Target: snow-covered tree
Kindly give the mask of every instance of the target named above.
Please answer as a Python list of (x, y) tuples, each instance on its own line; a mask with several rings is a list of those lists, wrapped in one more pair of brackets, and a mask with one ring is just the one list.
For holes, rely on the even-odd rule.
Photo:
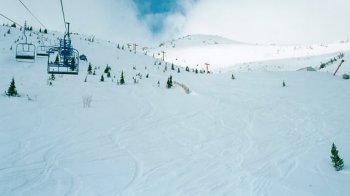
[(340, 158), (338, 154), (338, 151), (334, 143), (332, 144), (331, 155), (331, 159), (334, 167), (336, 171), (339, 171), (343, 169), (344, 165), (343, 159)]
[(104, 82), (104, 77), (102, 73), (100, 80), (102, 82)]

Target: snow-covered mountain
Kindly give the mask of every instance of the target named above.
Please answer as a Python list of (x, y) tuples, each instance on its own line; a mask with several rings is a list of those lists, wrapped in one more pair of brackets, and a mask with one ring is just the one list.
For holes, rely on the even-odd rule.
[[(167, 50), (166, 63), (141, 50), (135, 53), (124, 44), (124, 50), (117, 48), (117, 44), (100, 39), (90, 42), (86, 36), (73, 35), (73, 46), (88, 57), (88, 62), (80, 61), (80, 75), (56, 75), (56, 79), (49, 86), (46, 69), (47, 59), (37, 57), (35, 63), (22, 63), (15, 60), (15, 42), (22, 33), (17, 29), (11, 29), (11, 33), (7, 35), (8, 27), (0, 27), (0, 92), (7, 91), (13, 76), (20, 97), (6, 97), (3, 92), (0, 97), (0, 195), (29, 196), (51, 195), (55, 196), (70, 195), (93, 196), (102, 195), (139, 196), (190, 195), (319, 195), (345, 195), (349, 194), (350, 172), (350, 127), (349, 80), (342, 79), (342, 73), (349, 73), (349, 43), (308, 48), (285, 46), (263, 46), (238, 43), (212, 37), (203, 45), (202, 37), (197, 37), (193, 47), (186, 48), (187, 40), (178, 41), (175, 48), (166, 44), (158, 50)], [(197, 57), (204, 51), (203, 61), (222, 58), (222, 73), (202, 74), (185, 71), (183, 60), (171, 61), (180, 53), (184, 55), (187, 50)], [(300, 68), (313, 66), (327, 60), (344, 51), (345, 62), (336, 76), (331, 76), (339, 61), (326, 66), (325, 71), (308, 72), (294, 71)], [(338, 172), (332, 167), (330, 156), (332, 142), (337, 145), (339, 152), (345, 163), (344, 169)], [(169, 90), (164, 86), (170, 74), (176, 82), (190, 88), (188, 95), (180, 85), (176, 84)], [(46, 43), (54, 43), (60, 33), (45, 35)], [(96, 75), (87, 75), (89, 61), (95, 69)], [(125, 86), (116, 84), (123, 71), (126, 82)], [(107, 64), (112, 68), (110, 79), (103, 73)], [(83, 107), (83, 99), (92, 98), (91, 107)], [(37, 45), (38, 36), (32, 32), (29, 41)], [(238, 61), (235, 51), (248, 56)], [(273, 70), (277, 65), (278, 72), (268, 72), (260, 70)], [(175, 63), (174, 70), (171, 69), (171, 62)], [(106, 79), (100, 83), (101, 74)], [(282, 87), (283, 80), (288, 87)], [(226, 52), (222, 55), (215, 50)], [(232, 73), (236, 79), (232, 80)]]
[(172, 48), (183, 48), (199, 46), (223, 45), (234, 44), (243, 44), (243, 43), (231, 40), (220, 36), (214, 35), (188, 35), (183, 37), (159, 44), (159, 48), (169, 49)]
[[(252, 67), (244, 66), (249, 64), (254, 67), (256, 63), (266, 62), (270, 62), (274, 60), (289, 59), (288, 62), (292, 61), (294, 65), (293, 68), (295, 70), (303, 68), (299, 66), (307, 66), (318, 67), (322, 63), (317, 60), (330, 60), (322, 57), (333, 57), (338, 53), (350, 51), (350, 44), (349, 40), (331, 44), (321, 44), (292, 46), (292, 45), (281, 46), (272, 44), (270, 45), (266, 45), (242, 43), (217, 36), (205, 35), (191, 35), (170, 42), (162, 43), (159, 47), (152, 50), (155, 55), (162, 56), (162, 51), (166, 51), (165, 60), (193, 68), (201, 68), (206, 67), (205, 64), (210, 64), (210, 69), (213, 71), (232, 70), (248, 70)], [(276, 71), (275, 65), (265, 67), (265, 70)], [(306, 65), (298, 62), (301, 58), (305, 63), (304, 59), (312, 59)], [(280, 70), (292, 70), (291, 67), (286, 67)]]

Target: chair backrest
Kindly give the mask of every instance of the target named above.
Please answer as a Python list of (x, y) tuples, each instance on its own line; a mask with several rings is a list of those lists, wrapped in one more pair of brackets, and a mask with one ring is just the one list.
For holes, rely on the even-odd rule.
[(35, 60), (36, 49), (35, 45), (26, 43), (18, 43), (16, 47), (16, 60)]

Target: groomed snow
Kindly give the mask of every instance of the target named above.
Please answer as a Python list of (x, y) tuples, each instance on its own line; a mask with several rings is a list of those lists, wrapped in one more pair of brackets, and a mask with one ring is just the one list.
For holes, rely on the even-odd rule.
[[(164, 65), (154, 65), (155, 59), (139, 53), (135, 54), (117, 49), (115, 45), (106, 41), (88, 42), (79, 36), (73, 36), (73, 45), (87, 56), (93, 66), (100, 66), (96, 76), (88, 76), (85, 84), (88, 63), (81, 62), (79, 76), (57, 76), (52, 86), (47, 85), (46, 58), (37, 58), (36, 63), (21, 63), (14, 60), (14, 51), (9, 50), (10, 46), (19, 35), (19, 31), (13, 30), (11, 35), (2, 36), (8, 29), (0, 26), (0, 91), (6, 91), (13, 76), (18, 90), (22, 97), (12, 98), (0, 95), (0, 195), (51, 196), (73, 195), (90, 196), (100, 195), (141, 196), (190, 195), (210, 196), (217, 195), (294, 195), (341, 196), (350, 194), (350, 143), (350, 103), (350, 81), (342, 79), (340, 74), (334, 77), (329, 72), (301, 72), (289, 71), (288, 66), (278, 72), (259, 71), (243, 72), (231, 71), (211, 75), (190, 73), (181, 68), (181, 74), (171, 70), (168, 63), (168, 71), (163, 72)], [(330, 160), (330, 148), (334, 141), (345, 163), (344, 171), (337, 172), (333, 169)], [(171, 74), (176, 81), (186, 84), (192, 91), (186, 95), (181, 88), (176, 86), (169, 90), (165, 88), (165, 81)], [(113, 81), (109, 78), (103, 83), (98, 81), (107, 63), (111, 66)], [(119, 87), (116, 82), (123, 69), (127, 84)], [(83, 108), (82, 98), (92, 96), (91, 108)], [(132, 79), (138, 72), (144, 76), (134, 85)], [(282, 81), (286, 82), (287, 88), (282, 88)], [(230, 80), (232, 72), (237, 80)], [(350, 67), (347, 61), (342, 67)], [(284, 62), (295, 62), (294, 58)], [(147, 72), (150, 77), (145, 79)], [(158, 79), (161, 84), (157, 86)]]

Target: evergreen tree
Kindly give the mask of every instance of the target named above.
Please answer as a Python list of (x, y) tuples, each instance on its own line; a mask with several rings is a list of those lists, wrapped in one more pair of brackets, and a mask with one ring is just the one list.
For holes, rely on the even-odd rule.
[(120, 81), (121, 86), (122, 85), (125, 84), (124, 75), (122, 70)]
[(148, 75), (147, 73), (146, 78), (149, 78), (149, 74)]
[(196, 68), (195, 73), (198, 74), (198, 69), (197, 70)]
[(189, 72), (190, 70), (188, 66), (186, 66), (186, 71)]
[(174, 65), (172, 62), (171, 69), (174, 70), (175, 70)]
[(55, 59), (55, 64), (58, 64), (60, 60), (59, 59), (59, 55), (57, 55)]
[(180, 69), (179, 67), (177, 72), (180, 73)]
[(235, 78), (235, 77), (232, 73), (231, 79), (234, 80)]
[(119, 43), (117, 46), (117, 49), (120, 49)]
[(107, 74), (107, 78), (110, 78), (111, 77), (111, 73), (109, 71)]
[(70, 65), (71, 70), (75, 70), (76, 68), (76, 62), (74, 56), (71, 60)]
[(286, 87), (285, 81), (283, 81), (282, 86), (285, 87)]
[(13, 97), (18, 95), (15, 84), (15, 81), (13, 77), (9, 88), (8, 87), (8, 91), (6, 93), (7, 96), (11, 96)]
[(93, 74), (92, 73), (92, 67), (91, 63), (89, 63), (88, 70), (87, 70), (89, 75)]
[(167, 85), (165, 86), (169, 89), (172, 88), (173, 85), (172, 76), (170, 76), (167, 81)]
[(44, 33), (47, 34), (48, 32), (48, 30), (46, 29), (44, 29)]
[(340, 158), (338, 154), (338, 151), (334, 143), (332, 144), (331, 155), (331, 159), (334, 167), (336, 171), (339, 171), (343, 169), (344, 165), (343, 159)]
[(103, 82), (104, 82), (104, 77), (102, 73), (100, 81)]
[(39, 32), (40, 34), (42, 31), (40, 27)]
[(108, 66), (108, 63), (104, 71), (105, 74), (106, 72), (106, 74), (111, 71), (111, 67)]

